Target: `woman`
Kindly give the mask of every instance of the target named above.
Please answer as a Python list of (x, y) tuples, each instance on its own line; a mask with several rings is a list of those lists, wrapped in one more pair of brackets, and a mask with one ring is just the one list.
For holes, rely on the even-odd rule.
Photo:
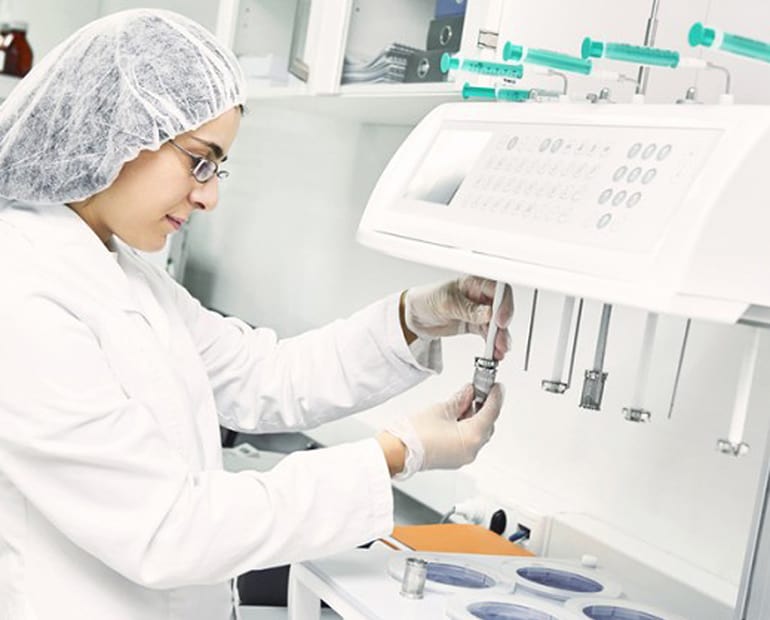
[[(398, 421), (374, 439), (290, 456), (268, 473), (222, 471), (218, 424), (252, 433), (307, 428), (376, 405), (431, 375), (440, 365), (440, 337), (470, 331), (484, 334), (489, 321), (492, 282), (470, 278), (390, 297), (330, 326), (279, 342), (271, 330), (248, 328), (243, 322), (209, 312), (164, 273), (144, 262), (134, 250), (155, 251), (196, 211), (215, 208), (222, 165), (236, 135), (245, 98), (243, 79), (234, 56), (199, 25), (170, 12), (138, 10), (111, 15), (86, 26), (60, 45), (21, 82), (0, 110), (0, 276), (3, 289), (0, 331), (0, 618), (223, 619), (229, 618), (235, 605), (234, 578), (243, 571), (338, 552), (392, 531), (391, 477), (431, 468), (454, 468), (471, 461), (489, 437), (503, 397), (496, 386), (479, 414), (467, 419), (472, 394), (468, 385), (449, 400)], [(512, 302), (509, 294), (501, 314), (496, 357), (505, 355)]]

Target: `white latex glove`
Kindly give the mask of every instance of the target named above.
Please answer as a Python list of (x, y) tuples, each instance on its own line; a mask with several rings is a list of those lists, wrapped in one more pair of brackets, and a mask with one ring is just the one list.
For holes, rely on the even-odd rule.
[(455, 469), (472, 462), (480, 450), (492, 436), (495, 422), (500, 412), (504, 396), (503, 386), (494, 384), (482, 408), (474, 416), (472, 412), (473, 386), (469, 384), (445, 402), (436, 404), (415, 414), (397, 419), (384, 430), (402, 441), (407, 449), (404, 468), (395, 478), (405, 479), (418, 471), (432, 469)]
[[(447, 336), (469, 333), (474, 333), (486, 338), (492, 313), (491, 308), (496, 286), (495, 281), (475, 276), (464, 276), (442, 284), (410, 288), (405, 295), (405, 323), (407, 328), (417, 336), (426, 339), (435, 339)], [(507, 328), (512, 318), (514, 308), (512, 288), (507, 284), (504, 296), (495, 318), (498, 328), (495, 343), (494, 359), (501, 360), (510, 347), (510, 335)]]

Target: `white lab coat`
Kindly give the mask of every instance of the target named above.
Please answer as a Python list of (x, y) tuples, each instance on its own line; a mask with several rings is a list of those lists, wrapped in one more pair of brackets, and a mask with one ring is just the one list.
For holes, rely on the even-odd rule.
[(255, 329), (205, 310), (177, 284), (120, 243), (112, 256), (80, 218), (65, 206), (37, 206), (0, 203), (0, 533), (0, 620), (224, 620), (230, 617), (234, 594), (230, 580), (244, 571), (337, 552), (392, 531), (392, 494), (385, 460), (374, 439), (328, 449), (291, 455), (270, 472), (223, 472), (217, 421), (231, 428), (260, 432), (307, 428), (379, 403), (422, 380), (432, 371), (416, 361), (400, 334), (396, 297), (374, 304), (345, 320), (281, 342), (270, 329)]

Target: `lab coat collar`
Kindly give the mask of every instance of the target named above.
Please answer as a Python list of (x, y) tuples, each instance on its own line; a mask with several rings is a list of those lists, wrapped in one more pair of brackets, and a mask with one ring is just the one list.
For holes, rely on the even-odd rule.
[(34, 247), (35, 252), (50, 257), (58, 269), (62, 269), (86, 282), (95, 296), (102, 300), (108, 299), (125, 310), (143, 313), (141, 308), (134, 298), (126, 274), (109, 250), (89, 226), (70, 208), (64, 204), (45, 205), (13, 201), (1, 201), (0, 206), (0, 217), (7, 217)]

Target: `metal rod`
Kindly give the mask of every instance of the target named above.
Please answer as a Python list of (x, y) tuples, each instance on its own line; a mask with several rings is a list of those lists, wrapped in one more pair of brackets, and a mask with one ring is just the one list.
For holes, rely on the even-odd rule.
[(572, 382), (573, 371), (579, 333), (583, 307), (583, 299), (581, 298), (578, 304), (577, 316), (575, 320), (575, 324), (573, 340), (567, 379), (567, 386), (570, 386)]
[[(654, 45), (656, 37), (658, 22), (657, 17), (660, 1), (658, 0), (653, 0), (649, 18), (648, 18), (644, 41), (644, 46), (650, 47)], [(642, 65), (639, 70), (637, 79), (636, 94), (644, 95), (646, 93), (649, 75), (649, 67)]]
[(523, 371), (528, 371), (529, 364), (535, 319), (538, 296), (538, 289), (534, 289), (532, 298), (531, 311), (529, 320), (528, 331), (525, 354)]
[(671, 419), (682, 371), (684, 357), (689, 335), (692, 319), (688, 318), (686, 322), (680, 350), (674, 384), (672, 390), (668, 414), (668, 419)]
[(612, 307), (610, 304), (604, 304), (602, 308), (602, 312), (598, 334), (594, 358), (593, 369), (601, 371), (603, 368), (607, 342), (609, 326), (611, 317)]

